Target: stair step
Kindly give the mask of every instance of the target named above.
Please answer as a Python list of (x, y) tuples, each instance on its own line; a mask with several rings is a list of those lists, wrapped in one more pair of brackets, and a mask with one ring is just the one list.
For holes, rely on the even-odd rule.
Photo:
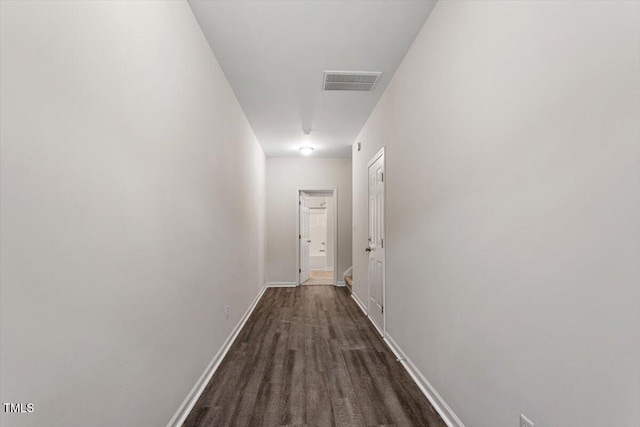
[(353, 277), (351, 276), (346, 276), (345, 279), (345, 281), (347, 285), (351, 290), (353, 282)]

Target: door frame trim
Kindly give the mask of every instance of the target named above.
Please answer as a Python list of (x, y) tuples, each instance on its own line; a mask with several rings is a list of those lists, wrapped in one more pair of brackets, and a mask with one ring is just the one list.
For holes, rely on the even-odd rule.
[(299, 240), (300, 230), (300, 207), (299, 202), (300, 192), (307, 192), (311, 197), (315, 193), (332, 193), (334, 209), (333, 216), (333, 221), (334, 225), (333, 229), (334, 249), (333, 286), (338, 286), (338, 203), (338, 187), (310, 187), (306, 186), (296, 188), (296, 197), (295, 201), (296, 217), (296, 232), (295, 236), (296, 248), (296, 259), (295, 280), (296, 286), (300, 286), (300, 244)]
[[(371, 317), (372, 312), (370, 307), (371, 299), (371, 284), (369, 278), (369, 255), (367, 255), (367, 260), (366, 264), (367, 268), (366, 272), (367, 290), (367, 317), (384, 339), (386, 335), (386, 251), (386, 247), (384, 249), (382, 264), (382, 285), (383, 289), (382, 296), (383, 300), (382, 321), (382, 331), (376, 324)], [(372, 158), (367, 164), (367, 172), (366, 176), (367, 188), (367, 236), (369, 232), (369, 225), (370, 215), (369, 211), (370, 207), (369, 198), (369, 169), (381, 156), (383, 159), (383, 169), (382, 192), (384, 201), (383, 212), (383, 219), (382, 226), (384, 239), (386, 236), (386, 175), (386, 164), (385, 147), (382, 147)]]

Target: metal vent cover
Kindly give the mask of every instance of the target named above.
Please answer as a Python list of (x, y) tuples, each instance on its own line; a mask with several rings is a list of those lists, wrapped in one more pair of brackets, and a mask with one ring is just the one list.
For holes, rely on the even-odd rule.
[(323, 90), (326, 91), (362, 91), (371, 92), (382, 72), (357, 72), (335, 71), (324, 71)]

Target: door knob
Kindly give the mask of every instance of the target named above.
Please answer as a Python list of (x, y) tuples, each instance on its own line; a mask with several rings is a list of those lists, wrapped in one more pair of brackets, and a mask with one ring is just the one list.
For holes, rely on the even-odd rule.
[(307, 240), (308, 244), (309, 243), (313, 242), (311, 240)]
[(366, 253), (367, 252), (371, 252), (372, 249), (370, 247), (366, 247), (368, 248), (365, 248)]

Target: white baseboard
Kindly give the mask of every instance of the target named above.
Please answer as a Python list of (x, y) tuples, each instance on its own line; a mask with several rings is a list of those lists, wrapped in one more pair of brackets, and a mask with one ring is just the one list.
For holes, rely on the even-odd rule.
[(364, 304), (353, 291), (351, 294), (351, 297), (356, 303), (364, 314), (366, 317), (367, 315), (367, 310), (365, 305)]
[(392, 351), (401, 362), (404, 367), (422, 392), (427, 398), (447, 425), (449, 427), (464, 427), (464, 425), (435, 389), (428, 381), (420, 371), (406, 355), (404, 352), (391, 337), (387, 332), (384, 340)]
[(265, 287), (296, 287), (298, 283), (294, 282), (266, 282), (265, 285)]
[(385, 332), (376, 324), (370, 316), (367, 316), (370, 322), (374, 328), (380, 335), (384, 340)]
[(339, 281), (336, 284), (336, 286), (341, 287), (347, 286), (346, 285), (344, 281)]
[(267, 288), (268, 287), (264, 286), (221, 347), (180, 406), (167, 425), (167, 427), (181, 427), (215, 372), (226, 355), (228, 351), (240, 332)]

